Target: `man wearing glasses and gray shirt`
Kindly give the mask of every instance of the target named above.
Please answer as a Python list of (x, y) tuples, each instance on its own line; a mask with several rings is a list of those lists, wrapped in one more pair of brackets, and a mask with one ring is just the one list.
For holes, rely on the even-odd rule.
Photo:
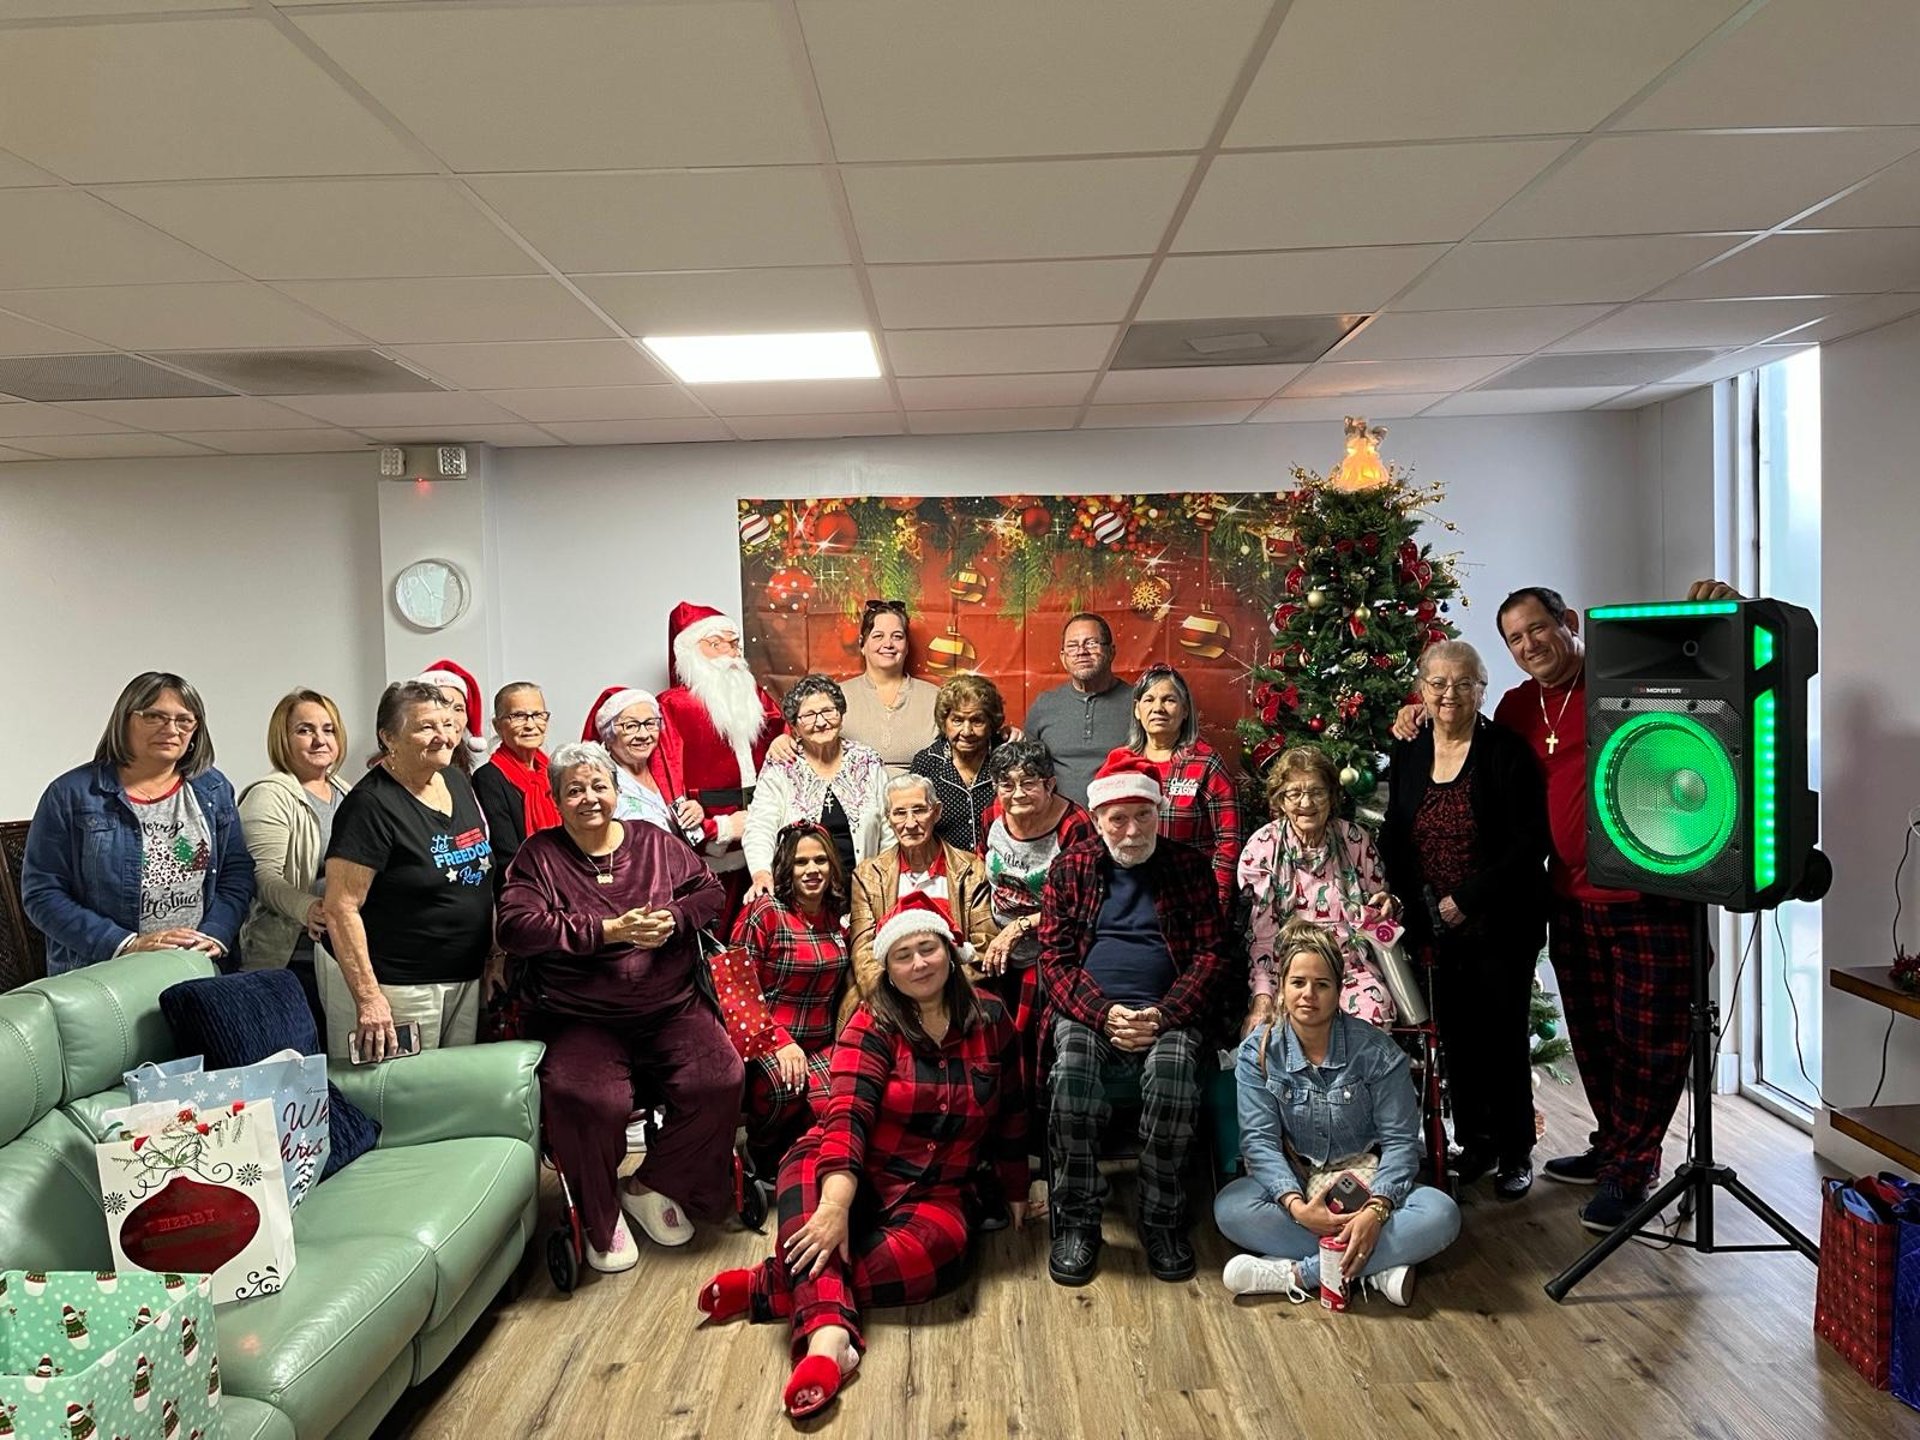
[(1058, 792), (1084, 807), (1088, 783), (1112, 750), (1127, 745), (1132, 709), (1129, 683), (1113, 672), (1114, 642), (1109, 624), (1099, 615), (1082, 612), (1069, 618), (1063, 633), (1060, 658), (1070, 680), (1035, 697), (1024, 719), (1025, 734), (1046, 744), (1054, 759)]

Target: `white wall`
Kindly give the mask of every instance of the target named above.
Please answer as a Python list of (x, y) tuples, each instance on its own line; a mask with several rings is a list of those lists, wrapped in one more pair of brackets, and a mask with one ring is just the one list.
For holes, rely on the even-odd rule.
[(1691, 581), (1711, 575), (1729, 579), (1730, 547), (1722, 538), (1732, 532), (1725, 519), (1731, 499), (1730, 448), (1727, 421), (1727, 386), (1708, 386), (1635, 412), (1640, 466), (1651, 486), (1645, 518), (1653, 531), (1652, 571), (1649, 575), (1650, 595), (1680, 599)]
[(306, 684), (332, 694), (344, 711), (356, 757), (363, 754), (381, 678), (379, 527), (371, 460), (363, 455), (28, 463), (0, 465), (0, 611), (9, 684), (0, 711), (0, 819), (29, 817), (48, 778), (90, 758), (115, 697), (127, 679), (146, 668), (174, 670), (202, 690), (220, 768), (240, 785), (266, 772), (265, 724), (273, 704), (287, 689)]

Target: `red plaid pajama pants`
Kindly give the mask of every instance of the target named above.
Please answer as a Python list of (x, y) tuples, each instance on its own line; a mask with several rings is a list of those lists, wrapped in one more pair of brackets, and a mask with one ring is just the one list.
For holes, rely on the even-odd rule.
[(825, 1325), (846, 1327), (858, 1351), (866, 1347), (858, 1319), (864, 1309), (921, 1304), (956, 1286), (965, 1275), (968, 1257), (968, 1226), (959, 1190), (947, 1188), (901, 1202), (885, 1213), (876, 1213), (862, 1193), (853, 1206), (849, 1263), (834, 1253), (818, 1277), (792, 1275), (783, 1257), (788, 1241), (818, 1206), (820, 1192), (817, 1172), (819, 1136), (816, 1130), (799, 1140), (781, 1165), (778, 1188), (778, 1235), (774, 1254), (752, 1272), (750, 1314), (756, 1322), (792, 1320), (792, 1355), (796, 1360), (805, 1353), (808, 1335)]
[(1636, 900), (1605, 905), (1555, 898), (1549, 933), (1549, 948), (1575, 1058), (1597, 1124), (1591, 1139), (1602, 1163), (1600, 1177), (1632, 1191), (1650, 1184), (1659, 1174), (1661, 1143), (1687, 1081), (1690, 1031), (1692, 903), (1644, 895)]

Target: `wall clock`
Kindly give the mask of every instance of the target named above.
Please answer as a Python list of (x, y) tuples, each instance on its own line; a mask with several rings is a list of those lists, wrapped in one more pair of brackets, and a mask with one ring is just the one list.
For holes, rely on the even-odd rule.
[(465, 615), (471, 599), (471, 586), (465, 573), (454, 561), (428, 557), (405, 566), (396, 577), (393, 586), (393, 599), (399, 614), (409, 625), (424, 631), (442, 630)]

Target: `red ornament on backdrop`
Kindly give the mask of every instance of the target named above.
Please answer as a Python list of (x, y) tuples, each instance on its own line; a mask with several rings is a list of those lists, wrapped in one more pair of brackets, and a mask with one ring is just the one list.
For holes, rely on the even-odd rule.
[(860, 621), (853, 617), (844, 617), (837, 626), (836, 636), (842, 648), (849, 653), (858, 653), (860, 646)]
[(1231, 628), (1227, 621), (1209, 611), (1204, 610), (1199, 613), (1187, 616), (1181, 623), (1178, 632), (1179, 643), (1183, 649), (1202, 658), (1213, 659), (1223, 655), (1232, 638)]
[(951, 627), (930, 641), (924, 663), (926, 670), (937, 676), (950, 677), (970, 670), (978, 660), (976, 647), (956, 630)]
[(852, 516), (844, 510), (816, 513), (805, 524), (802, 537), (804, 546), (815, 553), (826, 555), (846, 554), (852, 550), (858, 539), (858, 527)]
[(766, 539), (771, 531), (771, 522), (765, 515), (758, 512), (750, 512), (741, 516), (739, 520), (739, 534), (742, 545), (752, 546)]
[(885, 497), (881, 503), (888, 509), (901, 512), (914, 511), (921, 503), (921, 499), (917, 497)]
[(1020, 529), (1031, 538), (1039, 538), (1050, 533), (1053, 523), (1053, 515), (1045, 506), (1036, 503), (1028, 506), (1021, 513), (1019, 519)]
[(949, 586), (949, 592), (955, 600), (967, 604), (977, 604), (983, 601), (987, 593), (988, 581), (978, 570), (968, 567), (955, 571)]
[(774, 572), (767, 585), (766, 600), (769, 608), (797, 612), (805, 610), (812, 599), (816, 589), (816, 583), (811, 575), (797, 568), (787, 567)]
[(121, 1225), (121, 1246), (130, 1261), (148, 1270), (211, 1273), (242, 1253), (253, 1240), (259, 1228), (260, 1212), (251, 1198), (241, 1191), (175, 1175), (155, 1194), (135, 1205)]

